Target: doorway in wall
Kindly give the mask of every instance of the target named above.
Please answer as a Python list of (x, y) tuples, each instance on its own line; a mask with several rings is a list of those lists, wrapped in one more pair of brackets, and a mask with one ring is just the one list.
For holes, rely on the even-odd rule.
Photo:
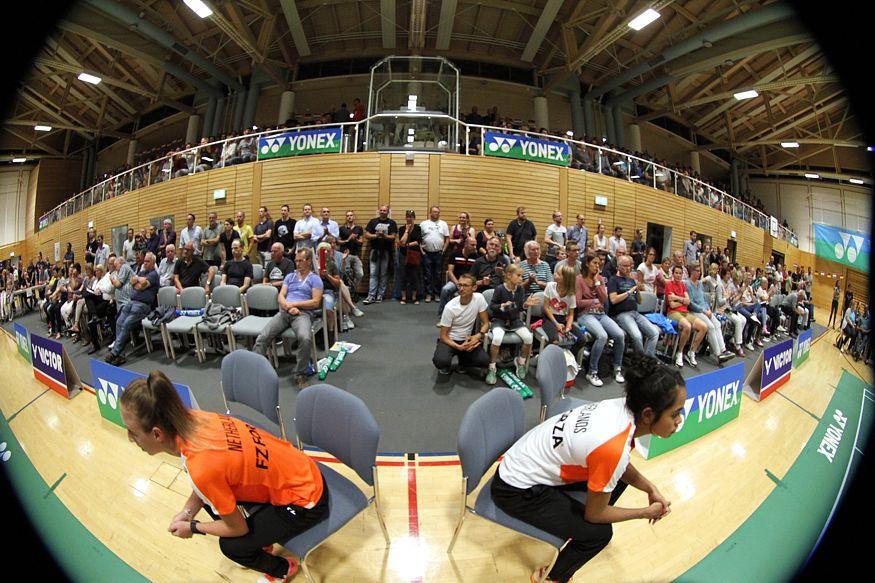
[(645, 238), (647, 247), (652, 247), (656, 250), (657, 256), (656, 262), (659, 263), (662, 259), (671, 255), (672, 232), (672, 228), (660, 224), (647, 222), (646, 236)]

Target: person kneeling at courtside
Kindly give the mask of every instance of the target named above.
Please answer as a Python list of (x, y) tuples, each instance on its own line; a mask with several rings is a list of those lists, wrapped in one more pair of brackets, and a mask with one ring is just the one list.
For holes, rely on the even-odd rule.
[[(243, 566), (264, 573), (259, 582), (287, 581), (298, 571), (298, 564), (294, 559), (276, 556), (265, 550), (277, 542), (284, 543), (328, 517), (329, 492), (318, 467), (312, 459), (289, 443), (231, 417), (215, 413), (187, 409), (169, 379), (161, 371), (152, 371), (147, 378), (136, 379), (127, 386), (120, 399), (120, 413), (128, 432), (128, 438), (151, 456), (162, 452), (180, 456), (193, 490), (182, 510), (171, 519), (168, 531), (174, 536), (186, 539), (196, 534), (217, 536), (222, 554)], [(246, 519), (237, 506), (246, 503), (259, 503), (265, 505)], [(194, 518), (203, 507), (214, 520), (201, 522)]]
[[(458, 356), (460, 369), (469, 367), (486, 368), (489, 363), (489, 356), (481, 347), (490, 327), (487, 311), (488, 304), (482, 294), (476, 292), (476, 280), (472, 274), (466, 273), (458, 278), (459, 295), (451, 300), (445, 307), (440, 320), (440, 334), (433, 358), (433, 363), (440, 373), (446, 375), (451, 374), (453, 356)], [(472, 333), (479, 317), (479, 324), (477, 331)]]
[[(504, 456), (493, 479), (491, 492), (496, 505), (509, 515), (563, 539), (571, 539), (563, 548), (550, 571), (543, 567), (532, 574), (532, 581), (559, 582), (564, 583), (608, 544), (612, 536), (612, 523), (644, 518), (652, 524), (669, 515), (671, 503), (629, 462), (633, 439), (651, 434), (667, 439), (679, 428), (686, 395), (684, 380), (676, 370), (663, 365), (653, 357), (637, 354), (630, 359), (626, 377), (626, 396), (583, 405), (548, 419), (528, 432), (513, 445)], [(623, 508), (614, 506), (628, 484), (648, 494), (648, 506), (640, 508)], [(586, 490), (586, 504), (567, 495), (569, 489)]]

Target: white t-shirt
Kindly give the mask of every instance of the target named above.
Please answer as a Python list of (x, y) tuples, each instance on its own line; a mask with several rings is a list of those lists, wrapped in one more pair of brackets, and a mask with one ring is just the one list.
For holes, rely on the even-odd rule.
[(471, 301), (466, 305), (462, 305), (460, 301), (460, 296), (455, 297), (445, 306), (441, 318), (441, 327), (446, 327), (450, 328), (448, 336), (456, 342), (463, 341), (471, 334), (475, 323), (479, 318), (479, 313), (487, 311), (488, 305), (482, 294), (474, 292)]
[(516, 442), (504, 456), (498, 470), (502, 480), (516, 488), (527, 489), (537, 485), (559, 486), (571, 483), (586, 481), (588, 490), (595, 492), (612, 492), (628, 466), (635, 427), (633, 416), (626, 407), (624, 397), (586, 404), (551, 418), (532, 429)]
[(603, 250), (608, 251), (608, 238), (605, 236), (600, 236), (597, 234), (593, 236), (593, 246), (594, 250)]
[(567, 228), (563, 225), (557, 225), (554, 223), (546, 228), (546, 235), (549, 236), (556, 245), (547, 245), (546, 255), (550, 257), (556, 257), (558, 252), (559, 246), (565, 246), (567, 239)]
[(617, 249), (622, 249), (625, 253), (627, 250), (627, 245), (625, 240), (621, 236), (618, 240), (614, 237), (610, 237), (608, 240), (608, 249), (611, 254), (615, 256)]
[(658, 266), (654, 264), (652, 268), (648, 269), (646, 263), (642, 262), (637, 268), (638, 272), (642, 273), (646, 291), (653, 293), (656, 293), (655, 282), (659, 270)]
[(575, 293), (561, 297), (558, 292), (558, 282), (549, 282), (544, 291), (544, 295), (548, 302), (554, 315), (567, 315), (570, 309), (576, 309), (576, 297)]
[(425, 251), (432, 252), (442, 251), (444, 246), (445, 238), (449, 236), (449, 231), (447, 223), (440, 219), (433, 221), (429, 219), (421, 222), (420, 226), (422, 234), (422, 243)]

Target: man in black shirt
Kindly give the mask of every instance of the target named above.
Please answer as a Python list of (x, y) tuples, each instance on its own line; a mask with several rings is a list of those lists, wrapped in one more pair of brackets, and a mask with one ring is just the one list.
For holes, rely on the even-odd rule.
[(252, 283), (253, 273), (253, 268), (248, 258), (243, 256), (243, 249), (241, 239), (238, 237), (232, 241), (231, 246), (232, 254), (233, 258), (224, 263), (222, 280), (221, 281), (222, 285), (235, 285), (240, 288), (241, 294), (245, 294)]
[(472, 267), (478, 258), (476, 244), (476, 239), (472, 237), (466, 237), (463, 249), (452, 254), (448, 263), (447, 276), (447, 282), (441, 290), (438, 312), (438, 318), (442, 315), (443, 310), (446, 305), (458, 292), (458, 278), (462, 275), (471, 271)]
[(146, 248), (148, 252), (151, 252), (157, 255), (159, 243), (159, 236), (156, 231), (156, 227), (150, 224), (148, 228), (148, 237), (146, 243)]
[(344, 255), (344, 279), (348, 287), (353, 291), (357, 287), (363, 276), (363, 266), (360, 256), (360, 251), (364, 234), (363, 228), (355, 223), (355, 213), (351, 210), (346, 212), (346, 221), (344, 225), (340, 226), (339, 235), (337, 242), (339, 249)]
[(495, 289), (503, 283), (504, 269), (509, 265), (509, 261), (501, 252), (501, 240), (497, 237), (491, 237), (486, 244), (486, 255), (479, 257), (475, 262), (472, 268), (471, 272), (476, 279), (478, 289), (485, 291), (487, 289)]
[(525, 243), (536, 239), (537, 231), (533, 223), (526, 218), (527, 212), (525, 207), (517, 207), (517, 217), (509, 225), (506, 232), (507, 243), (514, 256), (520, 258), (521, 261), (525, 260), (524, 247)]
[(184, 246), (182, 250), (182, 261), (177, 261), (174, 271), (174, 284), (178, 293), (182, 293), (183, 288), (199, 286), (201, 276), (206, 273), (208, 277), (204, 287), (206, 294), (210, 293), (214, 272), (201, 257), (194, 254), (194, 241), (189, 241)]
[(397, 223), (388, 217), (389, 211), (389, 205), (381, 205), (379, 209), (379, 216), (370, 220), (366, 228), (365, 237), (370, 243), (371, 248), (370, 255), (370, 282), (368, 296), (363, 303), (368, 304), (382, 301), (388, 278), (388, 268), (389, 260), (393, 253), (394, 244), (397, 234)]
[(258, 209), (259, 221), (254, 230), (254, 239), (257, 245), (257, 260), (259, 264), (264, 265), (270, 260), (270, 252), (271, 242), (273, 234), (274, 224), (266, 207), (263, 206)]
[(292, 260), (285, 256), (285, 249), (282, 243), (278, 242), (274, 242), (271, 247), (271, 259), (268, 263), (264, 271), (262, 283), (272, 285), (278, 289), (281, 289), (285, 276), (295, 270), (295, 266)]
[(224, 229), (219, 237), (219, 246), (222, 268), (226, 262), (231, 261), (233, 256), (232, 249), (232, 244), (234, 240), (241, 240), (239, 232), (234, 229), (234, 220), (230, 218), (226, 218), (223, 223)]
[(290, 259), (294, 252), (294, 241), (293, 234), (296, 220), (289, 216), (289, 206), (285, 203), (281, 208), (281, 218), (274, 223), (273, 240), (275, 242), (281, 243), (283, 247), (285, 255)]

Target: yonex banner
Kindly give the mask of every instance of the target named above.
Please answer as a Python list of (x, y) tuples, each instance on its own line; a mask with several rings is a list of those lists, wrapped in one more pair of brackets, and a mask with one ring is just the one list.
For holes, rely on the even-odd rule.
[(22, 325), (15, 323), (14, 326), (14, 330), (19, 353), (29, 364), (31, 361), (31, 351), (28, 330)]
[(793, 363), (794, 341), (791, 337), (786, 340), (767, 348), (762, 352), (745, 380), (744, 391), (756, 401), (761, 401), (790, 379)]
[(484, 155), (540, 162), (563, 166), (568, 166), (571, 156), (571, 149), (567, 143), (542, 140), (528, 137), (518, 134), (506, 134), (488, 131), (485, 134)]
[(342, 135), (341, 128), (327, 128), (325, 129), (311, 130), (278, 134), (259, 138), (258, 149), (258, 159), (260, 160), (310, 154), (341, 153)]
[(810, 352), (812, 337), (812, 330), (810, 329), (801, 333), (796, 340), (794, 351), (793, 368), (798, 368), (802, 363), (808, 359)]
[(30, 339), (32, 363), (34, 375), (36, 379), (58, 393), (67, 398), (71, 398), (81, 390), (81, 384), (77, 373), (66, 353), (61, 343), (54, 340), (45, 338), (35, 334), (31, 334)]
[[(138, 378), (146, 378), (146, 375), (110, 365), (100, 360), (91, 359), (90, 363), (94, 388), (97, 394), (97, 400), (99, 411), (102, 417), (124, 428), (125, 426), (120, 416), (119, 401), (124, 388), (131, 382)], [(199, 408), (188, 386), (174, 383), (175, 387), (183, 402), (188, 408)]]
[(716, 429), (737, 417), (740, 411), (744, 369), (743, 362), (729, 367), (686, 379), (686, 398), (680, 426), (674, 434), (666, 439), (651, 435), (636, 439), (636, 448), (647, 460), (686, 444)]
[(822, 224), (814, 224), (816, 255), (822, 258), (837, 262), (852, 268), (868, 273), (871, 249), (871, 236), (865, 233), (847, 230)]

